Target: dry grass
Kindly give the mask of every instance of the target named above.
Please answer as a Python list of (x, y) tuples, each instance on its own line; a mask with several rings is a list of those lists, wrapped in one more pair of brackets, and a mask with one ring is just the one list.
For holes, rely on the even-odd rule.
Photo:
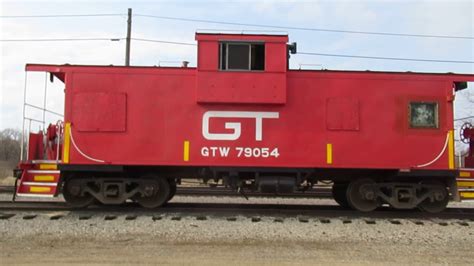
[(15, 165), (15, 163), (11, 162), (4, 161), (0, 161), (0, 179), (3, 179), (7, 177), (11, 177), (13, 174), (12, 170), (14, 169)]

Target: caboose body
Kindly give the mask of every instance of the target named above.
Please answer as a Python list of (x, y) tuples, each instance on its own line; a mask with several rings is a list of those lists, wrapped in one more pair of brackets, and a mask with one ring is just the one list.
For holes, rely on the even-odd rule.
[[(50, 129), (48, 137), (31, 134), (28, 158), (22, 165), (22, 178), (30, 182), (18, 188), (19, 194), (32, 194), (28, 189), (37, 186), (32, 179), (39, 166), (51, 164), (51, 182), (62, 188), (40, 191), (35, 194), (56, 194), (61, 191), (68, 202), (76, 206), (86, 206), (96, 199), (104, 203), (120, 203), (131, 198), (146, 207), (160, 206), (171, 198), (181, 178), (199, 178), (217, 181), (241, 191), (254, 190), (277, 194), (309, 189), (320, 180), (334, 181), (333, 194), (338, 203), (363, 211), (370, 211), (384, 203), (396, 208), (419, 208), (434, 212), (444, 209), (449, 199), (458, 197), (456, 182), (459, 172), (454, 163), (453, 108), (455, 91), (463, 89), (466, 81), (474, 81), (474, 75), (358, 71), (288, 70), (289, 49), (294, 52), (296, 45), (288, 45), (288, 35), (219, 34), (197, 33), (198, 59), (197, 68), (48, 65), (27, 65), (27, 71), (47, 71), (65, 83), (65, 107), (64, 123)], [(55, 145), (40, 145), (54, 140)]]

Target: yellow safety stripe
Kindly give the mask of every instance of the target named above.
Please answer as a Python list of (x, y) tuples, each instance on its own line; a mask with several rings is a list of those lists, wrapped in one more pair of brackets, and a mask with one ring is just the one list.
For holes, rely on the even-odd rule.
[(469, 172), (465, 172), (461, 171), (459, 175), (461, 177), (471, 177), (471, 173)]
[(461, 199), (462, 198), (474, 198), (474, 192), (460, 192)]
[(454, 147), (454, 137), (453, 130), (449, 130), (448, 148), (448, 163), (449, 169), (454, 169), (455, 165)]
[(457, 186), (460, 187), (474, 187), (474, 181), (468, 182), (470, 181), (459, 181), (461, 182), (457, 182)]
[(57, 170), (57, 165), (55, 164), (40, 164), (39, 167), (40, 170)]
[(326, 146), (326, 150), (327, 156), (326, 155), (327, 159), (326, 157), (327, 161), (327, 164), (332, 164), (333, 162), (333, 148), (331, 143), (327, 143)]
[(190, 142), (186, 140), (185, 142), (184, 140), (184, 147), (183, 156), (183, 160), (187, 162), (188, 160), (189, 162), (189, 154), (190, 146)]
[(33, 177), (34, 181), (54, 181), (54, 179), (55, 179), (53, 175), (37, 175)]
[(65, 123), (64, 135), (63, 150), (63, 157), (62, 159), (63, 163), (69, 163), (69, 159), (70, 143), (70, 136), (71, 124), (69, 123)]
[(49, 187), (30, 187), (29, 190), (32, 193), (39, 193), (50, 192), (51, 190), (51, 188)]

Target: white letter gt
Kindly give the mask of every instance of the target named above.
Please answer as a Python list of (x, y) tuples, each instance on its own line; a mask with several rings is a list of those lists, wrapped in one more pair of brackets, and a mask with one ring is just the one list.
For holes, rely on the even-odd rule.
[(279, 119), (279, 112), (261, 112), (239, 111), (208, 111), (203, 115), (202, 122), (202, 133), (204, 137), (208, 140), (236, 140), (240, 138), (241, 132), (241, 122), (225, 122), (225, 128), (233, 130), (233, 133), (209, 133), (209, 118), (255, 118), (255, 123), (256, 127), (255, 132), (255, 141), (262, 141), (263, 137), (262, 123), (264, 118), (273, 119)]

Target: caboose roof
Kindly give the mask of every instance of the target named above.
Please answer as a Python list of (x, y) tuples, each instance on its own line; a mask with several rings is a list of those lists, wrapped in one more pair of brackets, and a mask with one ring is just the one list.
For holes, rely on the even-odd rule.
[(202, 29), (198, 29), (195, 34), (206, 35), (255, 35), (276, 36), (288, 36), (288, 32), (283, 31), (279, 31), (257, 30), (222, 30)]
[[(474, 82), (474, 74), (464, 73), (451, 73), (453, 72), (443, 73), (416, 72), (406, 71), (408, 72), (385, 71), (373, 71), (343, 70), (330, 70), (326, 69), (322, 70), (306, 70), (290, 69), (289, 72), (296, 73), (301, 73), (301, 75), (313, 73), (325, 74), (323, 73), (343, 74), (367, 76), (371, 75), (375, 78), (379, 75), (388, 75), (394, 77), (397, 75), (404, 78), (415, 79), (423, 77), (427, 77), (438, 80), (443, 79), (454, 82)], [(89, 72), (92, 69), (99, 72), (108, 71), (112, 70), (127, 73), (127, 71), (151, 71), (156, 71), (157, 69), (161, 69), (171, 71), (195, 71), (196, 68), (190, 67), (186, 68), (178, 67), (137, 66), (126, 66), (104, 65), (75, 65), (65, 64), (61, 65), (45, 64), (27, 64), (25, 68), (28, 71), (39, 71), (50, 72), (59, 78), (64, 81), (64, 73), (71, 71), (77, 71), (83, 68), (87, 68)]]
[[(365, 74), (369, 75), (374, 74), (386, 74), (414, 76), (420, 75), (425, 76), (432, 76), (459, 77), (465, 81), (474, 82), (474, 74), (468, 73), (438, 72), (434, 72), (392, 71), (363, 70), (343, 70), (321, 69), (289, 69), (289, 71), (296, 72), (306, 72), (329, 73), (340, 73)], [(25, 71), (32, 71), (59, 72), (63, 72), (73, 68), (103, 68), (107, 69), (114, 68), (127, 69), (125, 68), (134, 69), (150, 69), (150, 70), (159, 68), (168, 69), (172, 69), (191, 70), (196, 68), (190, 67), (185, 68), (181, 67), (171, 67), (149, 66), (140, 66), (136, 65), (134, 66), (112, 65), (91, 65), (67, 64), (42, 64), (28, 63), (25, 67)]]
[(196, 41), (220, 41), (227, 40), (254, 41), (277, 42), (288, 42), (288, 33), (279, 31), (223, 31), (201, 30), (196, 32), (195, 37)]

